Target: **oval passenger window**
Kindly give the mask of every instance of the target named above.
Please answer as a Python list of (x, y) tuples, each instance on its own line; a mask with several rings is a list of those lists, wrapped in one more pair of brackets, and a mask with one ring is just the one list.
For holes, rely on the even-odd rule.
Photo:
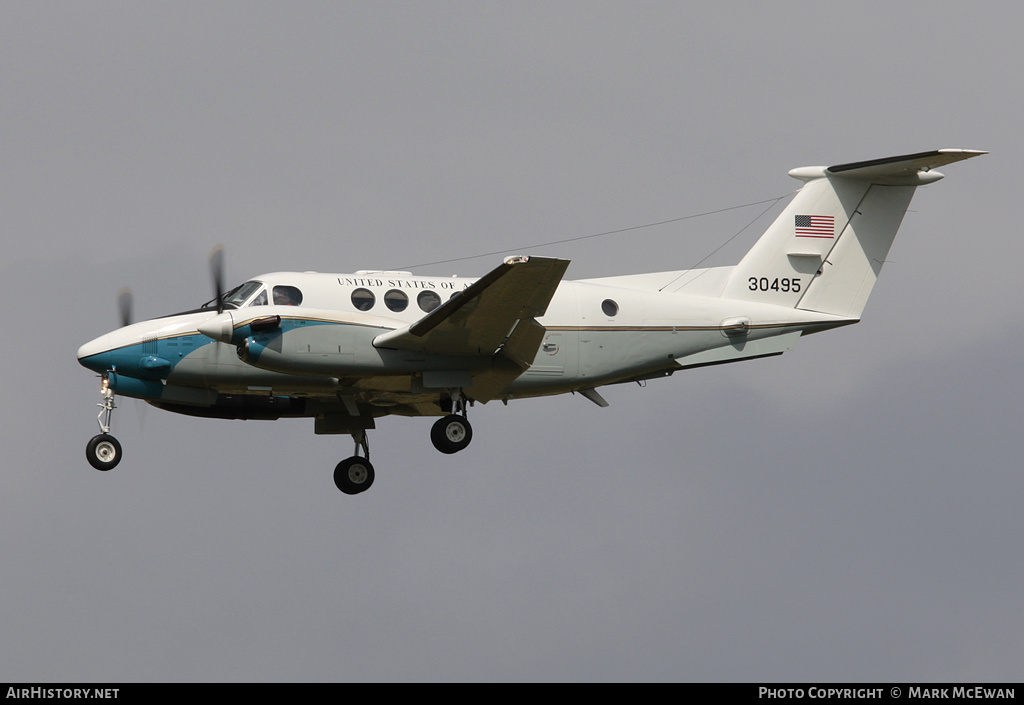
[(432, 291), (422, 291), (417, 297), (417, 302), (422, 311), (426, 312), (430, 312), (437, 308), (442, 303), (439, 295)]
[(375, 304), (375, 295), (369, 290), (364, 288), (360, 288), (352, 291), (351, 299), (353, 306), (360, 311), (367, 311), (373, 308)]
[(384, 302), (388, 309), (395, 312), (400, 312), (406, 309), (408, 302), (408, 296), (403, 292), (396, 289), (388, 290), (384, 295)]

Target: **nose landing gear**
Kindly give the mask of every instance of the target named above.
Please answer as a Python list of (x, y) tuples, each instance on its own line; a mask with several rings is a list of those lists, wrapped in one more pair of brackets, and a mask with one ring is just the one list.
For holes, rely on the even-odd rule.
[(122, 456), (122, 450), (119, 442), (110, 433), (112, 412), (117, 407), (114, 403), (114, 392), (109, 386), (109, 378), (104, 374), (101, 385), (101, 393), (102, 401), (97, 404), (102, 408), (97, 418), (101, 433), (93, 437), (87, 444), (86, 453), (89, 462), (96, 470), (107, 471), (117, 466)]
[(86, 454), (91, 465), (96, 469), (102, 471), (107, 471), (115, 467), (120, 461), (122, 452), (120, 444), (115, 437), (109, 434), (100, 434), (93, 437), (87, 445)]

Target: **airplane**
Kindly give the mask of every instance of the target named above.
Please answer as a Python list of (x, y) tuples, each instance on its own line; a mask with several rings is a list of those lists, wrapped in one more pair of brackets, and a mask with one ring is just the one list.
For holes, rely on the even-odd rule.
[(436, 417), (429, 436), (437, 451), (451, 455), (468, 447), (473, 435), (467, 412), (475, 404), (575, 392), (605, 408), (600, 386), (668, 377), (681, 370), (778, 355), (793, 348), (799, 337), (857, 323), (916, 188), (944, 178), (935, 168), (984, 154), (978, 150), (942, 149), (867, 161), (793, 169), (788, 174), (804, 185), (737, 265), (563, 281), (569, 260), (534, 256), (511, 256), (481, 278), (417, 276), (407, 271), (360, 270), (354, 273), (278, 272), (257, 276), (223, 293), (223, 248), (215, 248), (210, 260), (216, 298), (195, 310), (131, 324), (131, 294), (120, 295), (123, 326), (78, 348), (78, 361), (101, 377), (100, 432), (87, 443), (87, 459), (98, 471), (112, 470), (123, 458), (120, 443), (110, 434), (115, 395), (141, 399), (160, 409), (203, 418), (246, 419), (313, 418), (315, 434), (350, 434), (355, 454), (337, 464), (333, 478), (340, 491), (354, 496), (374, 483), (367, 432), (387, 414)]

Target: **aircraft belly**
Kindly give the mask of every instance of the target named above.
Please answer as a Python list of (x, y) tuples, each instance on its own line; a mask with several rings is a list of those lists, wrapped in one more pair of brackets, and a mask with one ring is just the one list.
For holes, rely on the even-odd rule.
[[(677, 326), (654, 326), (632, 330), (580, 331), (580, 349), (579, 382), (584, 383), (607, 383), (607, 380), (623, 379), (657, 370), (674, 367), (674, 360), (680, 351), (706, 346), (712, 332), (704, 330), (687, 330)], [(714, 335), (721, 335), (715, 330)]]
[(489, 368), (491, 364), (490, 356), (470, 356), (436, 355), (418, 352), (374, 347), (372, 342), (380, 329), (357, 326), (330, 324), (316, 324), (249, 338), (245, 366), (288, 375), (321, 376), (352, 379), (370, 377), (406, 377), (427, 371), (481, 371)]
[(775, 335), (777, 331), (753, 331), (741, 341), (731, 340), (725, 336), (719, 326), (697, 325), (693, 323), (672, 325), (662, 321), (647, 321), (644, 325), (631, 330), (599, 329), (579, 329), (575, 358), (577, 362), (575, 371), (544, 364), (543, 351), (539, 353), (534, 365), (508, 388), (512, 394), (545, 394), (612, 383), (660, 371), (673, 371), (679, 369), (678, 359), (717, 348), (738, 346), (741, 350), (745, 342)]
[[(215, 343), (204, 346), (181, 360), (167, 377), (167, 388), (195, 388), (228, 394), (301, 394), (306, 395), (320, 393), (333, 395), (333, 391), (337, 386), (337, 380), (331, 377), (290, 375), (257, 368), (247, 364), (238, 359), (234, 346)], [(163, 397), (169, 396), (166, 390)]]

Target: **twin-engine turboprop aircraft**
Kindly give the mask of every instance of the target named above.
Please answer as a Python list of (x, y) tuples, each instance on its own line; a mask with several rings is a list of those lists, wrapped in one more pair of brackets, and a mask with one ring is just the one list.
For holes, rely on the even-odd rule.
[(465, 449), (473, 436), (466, 412), (473, 403), (576, 392), (602, 407), (608, 405), (597, 390), (604, 385), (666, 377), (682, 369), (776, 355), (792, 348), (800, 336), (857, 323), (916, 187), (944, 178), (934, 168), (986, 153), (972, 150), (947, 149), (855, 163), (794, 169), (788, 173), (805, 185), (737, 266), (662, 272), (577, 281), (562, 281), (569, 260), (540, 257), (511, 257), (480, 279), (424, 277), (405, 272), (367, 271), (345, 274), (279, 272), (256, 277), (221, 295), (221, 250), (210, 256), (217, 297), (196, 311), (129, 324), (130, 299), (121, 299), (125, 326), (81, 346), (77, 359), (101, 376), (100, 430), (87, 446), (87, 458), (96, 469), (109, 470), (121, 461), (121, 446), (109, 432), (115, 394), (143, 399), (158, 408), (199, 417), (234, 419), (313, 418), (315, 434), (352, 434), (356, 454), (336, 465), (334, 480), (340, 490), (351, 495), (367, 490), (375, 479), (366, 437), (376, 418), (392, 414), (439, 417), (429, 434), (435, 447), (445, 454)]

